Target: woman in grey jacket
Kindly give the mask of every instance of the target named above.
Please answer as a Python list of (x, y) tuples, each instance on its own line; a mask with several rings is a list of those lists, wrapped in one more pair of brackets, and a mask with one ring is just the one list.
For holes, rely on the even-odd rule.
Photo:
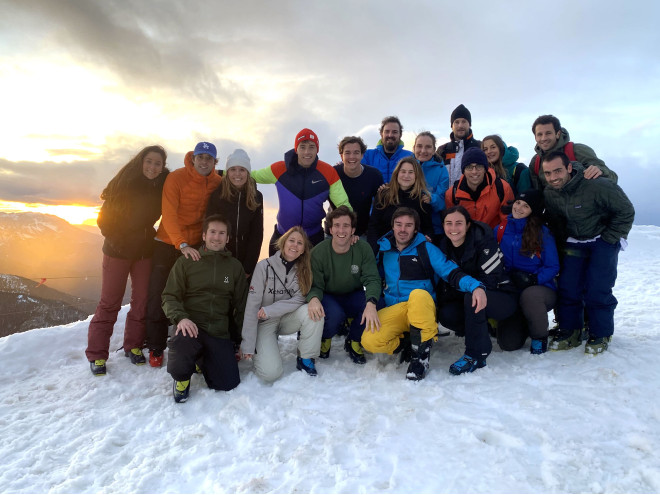
[(254, 356), (254, 367), (256, 375), (266, 381), (272, 382), (278, 379), (283, 373), (282, 361), (277, 341), (278, 335), (287, 335), (299, 332), (298, 346), (297, 369), (305, 371), (310, 375), (316, 376), (314, 357), (319, 355), (324, 320), (314, 321), (309, 317), (305, 297), (310, 290), (312, 279), (310, 259), (310, 243), (303, 229), (297, 226), (290, 229), (278, 239), (277, 245), (278, 251), (272, 256), (258, 263), (253, 273), (247, 300), (243, 325), (241, 349), (244, 357), (248, 359)]

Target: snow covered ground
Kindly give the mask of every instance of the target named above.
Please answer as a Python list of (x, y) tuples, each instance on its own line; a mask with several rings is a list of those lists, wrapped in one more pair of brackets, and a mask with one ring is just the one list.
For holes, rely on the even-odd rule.
[[(350, 363), (336, 338), (330, 360), (318, 362), (319, 376), (315, 379), (295, 370), (294, 338), (281, 339), (285, 360), (285, 376), (271, 386), (254, 377), (249, 363), (241, 363), (242, 385), (228, 393), (209, 391), (201, 376), (194, 376), (189, 402), (175, 405), (171, 395), (171, 380), (165, 369), (132, 366), (122, 353), (111, 354), (106, 377), (93, 378), (84, 355), (88, 321), (0, 338), (0, 492), (106, 493), (127, 492), (330, 492), (339, 493), (475, 492), (516, 493), (611, 492), (660, 493), (660, 367), (657, 363), (660, 346), (660, 227), (635, 226), (631, 234), (629, 248), (620, 255), (615, 335), (610, 350), (601, 356), (587, 357), (581, 349), (532, 357), (526, 349), (504, 354), (496, 347), (485, 368), (467, 376), (453, 377), (446, 369), (462, 353), (462, 340), (452, 336), (441, 339), (432, 351), (430, 375), (419, 384), (404, 379), (405, 368), (371, 357), (363, 368)], [(111, 346), (119, 348), (127, 308), (122, 309)]]

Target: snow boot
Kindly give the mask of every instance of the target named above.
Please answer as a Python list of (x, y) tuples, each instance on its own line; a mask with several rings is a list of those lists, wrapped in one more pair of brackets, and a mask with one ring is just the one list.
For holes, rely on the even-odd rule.
[(486, 366), (486, 360), (478, 360), (473, 358), (466, 354), (464, 354), (461, 358), (450, 366), (449, 372), (454, 375), (459, 375), (465, 373), (469, 373)]
[(308, 375), (313, 376), (317, 376), (317, 371), (315, 367), (315, 363), (314, 359), (309, 359), (297, 357), (297, 366), (296, 366), (298, 370), (305, 371)]
[(162, 367), (163, 361), (163, 353), (162, 351), (150, 350), (149, 356), (149, 363), (151, 367), (153, 367), (157, 368)]
[(321, 344), (319, 357), (323, 359), (325, 359), (329, 358), (331, 346), (332, 344), (332, 339), (330, 338), (326, 338), (328, 339), (322, 339)]
[(339, 327), (337, 334), (339, 336), (348, 336), (350, 327), (350, 323), (349, 318), (346, 318), (341, 324)]
[(360, 342), (353, 341), (347, 338), (345, 341), (344, 348), (353, 362), (356, 364), (366, 364), (366, 360), (363, 349)]
[(560, 329), (551, 342), (549, 347), (553, 351), (557, 351), (566, 350), (580, 346), (582, 342), (581, 335), (583, 329), (568, 330), (568, 331)]
[(410, 332), (405, 332), (400, 339), (400, 342), (398, 346), (393, 352), (395, 354), (399, 354), (399, 364), (406, 363), (410, 363), (412, 350), (411, 351)]
[(585, 353), (588, 354), (594, 355), (602, 353), (608, 349), (609, 344), (611, 341), (612, 336), (604, 337), (597, 337), (593, 335), (590, 335), (585, 345)]
[(548, 346), (548, 341), (547, 337), (542, 339), (532, 339), (530, 347), (530, 353), (538, 355), (547, 352)]
[(125, 356), (130, 358), (131, 363), (135, 365), (141, 366), (146, 364), (146, 360), (140, 348), (133, 348), (129, 351), (125, 351)]
[(186, 402), (189, 396), (190, 380), (180, 381), (175, 380), (173, 386), (173, 393), (174, 399), (176, 403), (181, 403)]
[(90, 365), (91, 371), (94, 376), (106, 376), (106, 359), (97, 359), (99, 360), (90, 361)]
[(407, 371), (406, 378), (410, 380), (417, 381), (424, 379), (428, 371), (429, 367), (430, 352), (432, 345), (432, 339), (424, 342), (421, 341), (421, 329), (410, 325), (410, 339), (411, 359)]

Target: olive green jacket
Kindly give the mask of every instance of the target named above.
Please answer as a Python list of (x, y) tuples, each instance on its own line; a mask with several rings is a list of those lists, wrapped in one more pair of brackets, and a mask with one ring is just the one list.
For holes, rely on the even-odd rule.
[(169, 275), (162, 297), (162, 306), (166, 316), (175, 325), (184, 318), (190, 319), (202, 330), (215, 337), (230, 339), (240, 344), (242, 326), (247, 294), (247, 285), (245, 273), (240, 262), (227, 251), (211, 251), (204, 248), (200, 249), (201, 258), (198, 262), (183, 256), (178, 258)]
[(568, 237), (572, 237), (578, 240), (585, 240), (592, 239), (600, 235), (605, 242), (614, 244), (622, 238), (626, 238), (632, 226), (635, 213), (633, 205), (620, 187), (610, 180), (602, 177), (594, 179), (585, 179), (583, 173), (584, 169), (579, 162), (571, 162), (572, 169), (571, 178), (559, 191), (549, 186), (544, 189), (547, 219), (554, 233), (560, 236), (559, 240), (563, 241)]

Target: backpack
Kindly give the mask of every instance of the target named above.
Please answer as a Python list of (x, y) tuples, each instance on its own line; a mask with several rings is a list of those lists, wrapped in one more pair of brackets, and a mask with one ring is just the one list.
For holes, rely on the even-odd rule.
[(514, 172), (512, 179), (512, 188), (515, 192), (519, 192), (518, 189), (518, 183), (522, 174), (523, 171), (528, 168), (527, 166), (521, 163), (517, 163)]
[[(570, 161), (576, 161), (576, 157), (574, 153), (574, 143), (569, 141), (565, 145), (562, 150), (568, 157)], [(540, 168), (541, 160), (541, 156), (537, 154), (535, 158), (534, 172), (538, 177)]]
[[(500, 203), (504, 200), (504, 189), (502, 183), (502, 179), (496, 176), (495, 180), (495, 184), (497, 193)], [(458, 205), (456, 198), (456, 193), (460, 179), (455, 181), (452, 187), (452, 205)], [(519, 174), (518, 177), (519, 179)]]

